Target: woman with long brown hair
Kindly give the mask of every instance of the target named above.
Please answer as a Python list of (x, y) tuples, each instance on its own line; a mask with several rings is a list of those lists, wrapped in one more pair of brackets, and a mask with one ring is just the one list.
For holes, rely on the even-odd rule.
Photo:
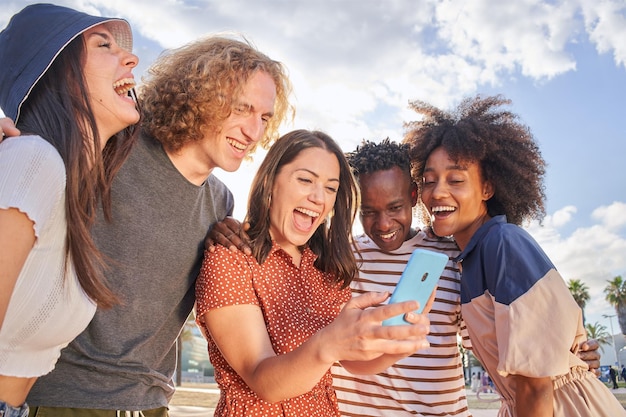
[(132, 51), (132, 33), (125, 20), (92, 16), (68, 8), (47, 4), (34, 4), (15, 14), (0, 36), (0, 62), (4, 63), (0, 76), (0, 108), (14, 121), (22, 136), (5, 139), (0, 145), (0, 307), (0, 415), (19, 416), (27, 414), (25, 399), (36, 378), (51, 371), (63, 348), (84, 329), (93, 316), (96, 306), (108, 308), (118, 300), (103, 281), (104, 260), (94, 244), (90, 232), (98, 206), (102, 204), (105, 214), (109, 215), (109, 191), (112, 178), (130, 150), (133, 134), (129, 127), (138, 122), (139, 114), (134, 100), (129, 94), (135, 84), (132, 71), (139, 61)]
[[(352, 298), (349, 284), (357, 272), (357, 262), (351, 250), (351, 227), (355, 216), (358, 199), (357, 186), (342, 150), (332, 138), (320, 131), (296, 130), (283, 135), (271, 146), (252, 183), (246, 221), (250, 224), (251, 256), (219, 245), (213, 252), (206, 251), (203, 267), (196, 283), (197, 321), (207, 338), (210, 358), (221, 393), (215, 416), (339, 416), (339, 411), (330, 369), (337, 360), (352, 373), (380, 373), (399, 359), (427, 346), (428, 320), (426, 315), (412, 313), (417, 307), (416, 301), (377, 306), (388, 298), (389, 293), (369, 293)], [(382, 326), (381, 322), (388, 317), (409, 313), (412, 326)]]

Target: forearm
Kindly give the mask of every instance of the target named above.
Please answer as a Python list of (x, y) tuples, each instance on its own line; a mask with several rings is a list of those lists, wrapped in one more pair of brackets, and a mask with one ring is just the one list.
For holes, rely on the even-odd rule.
[(377, 358), (367, 361), (341, 361), (341, 365), (349, 372), (355, 375), (370, 375), (382, 372), (394, 364), (399, 360), (407, 356), (404, 354), (393, 355), (389, 354), (385, 354)]
[(553, 387), (551, 378), (529, 378), (521, 376), (512, 376), (516, 381), (516, 397), (515, 401), (516, 407), (516, 417), (553, 417)]
[(412, 316), (413, 326), (381, 326), (381, 322), (386, 318), (416, 309), (415, 303), (410, 302), (365, 309), (384, 300), (387, 294), (369, 293), (350, 300), (334, 321), (313, 335), (298, 347), (285, 354), (277, 355), (271, 343), (260, 307), (255, 305), (236, 305), (224, 307), (205, 313), (203, 317), (211, 336), (230, 365), (259, 397), (268, 402), (275, 402), (300, 395), (311, 390), (335, 362), (340, 360), (363, 361), (376, 360), (384, 354), (392, 355), (382, 364), (378, 364), (376, 370), (385, 369), (399, 357), (406, 356), (427, 345), (426, 335), (429, 330), (427, 316), (418, 315)]
[(259, 363), (257, 367), (244, 379), (250, 388), (261, 398), (266, 401), (272, 403), (301, 395), (313, 389), (334, 362), (331, 358), (325, 358), (323, 339), (318, 333), (297, 348), (288, 353), (267, 358)]
[(291, 352), (278, 355), (272, 344), (265, 325), (262, 311), (258, 306), (242, 304), (219, 308), (202, 314), (201, 319), (207, 327), (206, 329), (226, 361), (251, 389), (263, 400), (273, 403), (300, 395), (311, 390), (336, 359), (322, 357), (324, 342), (317, 333)]

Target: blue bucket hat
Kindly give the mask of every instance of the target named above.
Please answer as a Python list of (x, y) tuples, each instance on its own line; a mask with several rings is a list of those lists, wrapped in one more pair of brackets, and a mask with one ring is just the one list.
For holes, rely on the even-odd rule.
[(130, 52), (132, 51), (132, 33), (129, 23), (122, 19), (93, 16), (70, 8), (49, 4), (34, 4), (26, 7), (12, 17), (7, 26), (0, 34), (0, 61), (2, 65), (0, 72), (0, 107), (7, 117), (11, 118), (17, 124), (22, 106), (35, 85), (45, 73), (62, 50), (73, 40), (85, 31), (99, 24), (105, 24), (120, 47)]

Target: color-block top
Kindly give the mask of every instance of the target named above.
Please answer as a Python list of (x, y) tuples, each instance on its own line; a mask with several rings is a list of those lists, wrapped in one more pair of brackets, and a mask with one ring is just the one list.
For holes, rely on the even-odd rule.
[(461, 292), (462, 312), (473, 346), (473, 352), (487, 370), (497, 390), (504, 398), (500, 416), (514, 416), (515, 398), (515, 380), (508, 375), (520, 375), (534, 378), (551, 377), (554, 383), (554, 416), (624, 416), (626, 412), (613, 395), (588, 369), (587, 365), (576, 356), (579, 343), (586, 339), (581, 310), (572, 297), (565, 282), (545, 253), (528, 233), (520, 227), (506, 222), (505, 216), (496, 216), (480, 227), (457, 259), (462, 264)]

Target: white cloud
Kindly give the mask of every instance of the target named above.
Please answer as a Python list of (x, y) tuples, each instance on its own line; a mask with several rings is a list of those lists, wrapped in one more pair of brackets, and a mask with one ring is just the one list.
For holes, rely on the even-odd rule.
[(589, 35), (590, 40), (595, 43), (599, 52), (602, 53), (612, 52), (616, 63), (626, 68), (626, 44), (623, 39), (626, 39), (626, 3), (620, 0), (581, 0), (581, 8), (584, 19), (585, 27)]
[(573, 216), (577, 212), (577, 208), (573, 206), (567, 206), (555, 212), (551, 217), (551, 222), (553, 227), (559, 228), (570, 222)]
[(161, 0), (157, 2), (152, 0), (135, 0), (131, 2), (124, 0), (94, 0), (87, 2), (98, 6), (102, 10), (106, 10), (109, 15), (124, 17), (131, 22), (135, 35), (140, 34), (144, 37), (159, 44), (164, 49), (175, 48), (209, 33), (234, 29), (228, 26), (228, 21), (223, 19), (221, 15), (215, 12), (215, 8), (220, 2), (203, 1), (195, 2), (180, 0)]
[(547, 217), (542, 228), (535, 223), (526, 228), (535, 238), (553, 262), (565, 280), (579, 279), (588, 286), (591, 298), (586, 309), (587, 316), (591, 322), (600, 321), (599, 315), (611, 312), (612, 308), (605, 299), (603, 291), (608, 281), (619, 275), (626, 276), (626, 238), (618, 233), (613, 224), (607, 223), (605, 213), (611, 213), (622, 220), (621, 225), (626, 224), (626, 202), (615, 202), (609, 206), (597, 208), (592, 216), (593, 223), (577, 229), (568, 236), (561, 235), (558, 228), (563, 226), (571, 220), (576, 212), (576, 208), (568, 206)]
[[(485, 85), (499, 85), (503, 80), (518, 73), (538, 80), (547, 79), (576, 68), (575, 60), (565, 49), (583, 27), (575, 2), (477, 0), (470, 2), (463, 0), (399, 0), (380, 2), (334, 1), (330, 0), (304, 1), (199, 0), (195, 1), (111, 0), (76, 0), (63, 3), (89, 12), (124, 17), (130, 20), (137, 38), (156, 42), (163, 48), (176, 47), (209, 33), (230, 30), (242, 31), (262, 50), (271, 56), (286, 63), (292, 75), (298, 104), (297, 122), (300, 126), (325, 128), (341, 140), (349, 141), (362, 138), (402, 137), (402, 121), (413, 120), (415, 116), (407, 107), (408, 100), (418, 99), (428, 101), (437, 106), (450, 107), (465, 96), (473, 94)], [(588, 25), (599, 46), (617, 47), (617, 37), (609, 38), (608, 28), (620, 22), (608, 15), (617, 8), (616, 3), (601, 1), (601, 6), (593, 7), (584, 3)], [(157, 53), (141, 50), (140, 57), (154, 58)]]
[[(388, 137), (399, 139), (402, 133), (402, 122), (415, 118), (406, 105), (411, 98), (425, 100), (440, 106), (449, 107), (465, 96), (475, 93), (483, 84), (499, 84), (501, 76), (509, 76), (519, 67), (525, 75), (539, 78), (548, 77), (572, 69), (575, 65), (564, 49), (572, 27), (567, 24), (572, 13), (566, 6), (554, 6), (533, 1), (516, 2), (508, 5), (497, 1), (464, 2), (456, 0), (442, 3), (434, 0), (399, 0), (383, 2), (281, 1), (252, 2), (244, 0), (216, 1), (168, 1), (136, 0), (130, 3), (124, 0), (68, 1), (72, 6), (93, 12), (97, 6), (104, 14), (124, 16), (131, 21), (135, 33), (166, 48), (176, 47), (208, 33), (229, 30), (243, 31), (261, 50), (286, 63), (294, 79), (298, 103), (298, 123), (305, 126), (323, 126), (342, 140)], [(384, 121), (378, 113), (381, 102), (390, 117)]]
[(575, 68), (575, 60), (564, 50), (576, 28), (575, 11), (570, 2), (550, 3), (533, 0), (522, 0), (514, 2), (453, 0), (438, 3), (436, 16), (442, 38), (449, 44), (454, 53), (474, 61), (480, 62), (487, 68), (492, 68), (497, 72), (503, 71), (512, 72), (519, 67), (523, 75), (535, 78), (549, 78)]
[(599, 207), (592, 212), (592, 218), (603, 223), (608, 229), (618, 229), (626, 225), (626, 203), (617, 201), (608, 206)]
[(527, 225), (524, 226), (542, 246), (544, 250), (548, 247), (558, 247), (561, 243), (562, 238), (559, 229), (569, 223), (577, 212), (577, 208), (574, 206), (567, 206), (558, 210), (552, 214), (547, 214), (539, 226), (538, 222), (534, 221)]

